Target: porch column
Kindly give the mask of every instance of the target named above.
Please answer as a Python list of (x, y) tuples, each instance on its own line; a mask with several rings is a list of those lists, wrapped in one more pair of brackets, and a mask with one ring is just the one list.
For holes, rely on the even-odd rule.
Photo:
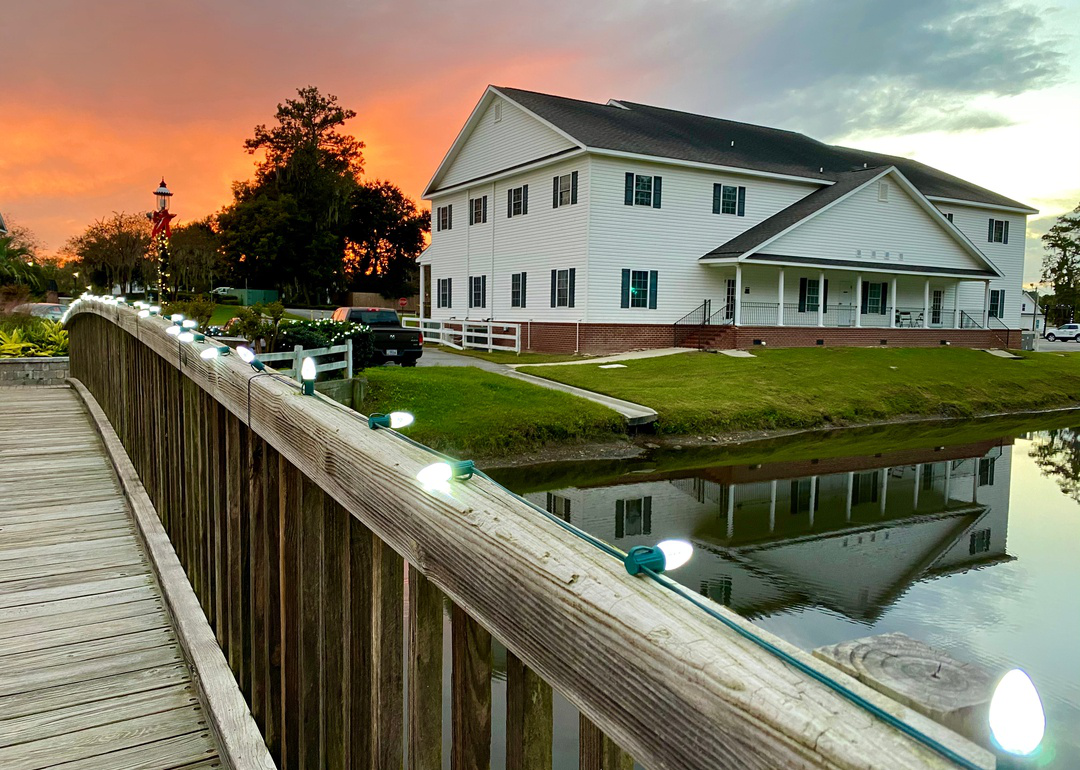
[(913, 509), (917, 510), (919, 503), (919, 499), (921, 483), (922, 469), (922, 464), (915, 464), (915, 479), (913, 499)]
[(733, 325), (737, 326), (741, 324), (742, 284), (742, 273), (741, 264), (736, 263), (735, 295), (735, 299)]
[(424, 304), (425, 292), (425, 266), (421, 264), (419, 267), (420, 271), (419, 307), (418, 313), (419, 317), (419, 325), (422, 334), (423, 331), (423, 322), (425, 318), (425, 308)]
[(824, 327), (825, 296), (825, 275), (824, 271), (819, 271), (818, 298), (818, 327)]
[(954, 307), (953, 310), (953, 328), (956, 329), (960, 328), (959, 317), (959, 294), (961, 282), (957, 281), (954, 288), (953, 303)]
[(930, 300), (930, 280), (927, 278), (924, 283), (924, 301), (923, 324), (923, 328), (929, 328)]
[(784, 268), (780, 266), (778, 277), (778, 311), (777, 326), (784, 326), (784, 302), (785, 280)]
[(809, 505), (809, 523), (812, 529), (814, 525), (818, 476), (811, 476), (811, 481)]
[(982, 324), (983, 328), (988, 328), (989, 309), (990, 299), (990, 281), (986, 280), (984, 283), (984, 302), (982, 318)]
[(890, 328), (895, 328), (898, 309), (897, 278), (894, 276), (891, 281), (890, 295), (893, 303), (890, 313), (889, 324)]
[(857, 279), (855, 295), (855, 328), (861, 328), (861, 319), (862, 309), (861, 300), (863, 279), (861, 273), (857, 274)]
[(880, 506), (880, 515), (884, 517), (886, 510), (887, 487), (889, 468), (884, 468), (882, 471), (881, 484), (879, 496)]
[(945, 505), (947, 509), (950, 495), (952, 461), (949, 460), (945, 462), (945, 470), (944, 491)]
[(735, 485), (731, 485), (728, 490), (727, 521), (727, 538), (732, 539), (734, 532), (734, 511)]
[(847, 472), (847, 489), (845, 514), (847, 523), (851, 521), (851, 516), (853, 496), (853, 484), (854, 472)]
[(771, 482), (770, 505), (769, 514), (769, 530), (771, 534), (775, 529), (775, 519), (777, 490), (777, 480), (773, 479)]

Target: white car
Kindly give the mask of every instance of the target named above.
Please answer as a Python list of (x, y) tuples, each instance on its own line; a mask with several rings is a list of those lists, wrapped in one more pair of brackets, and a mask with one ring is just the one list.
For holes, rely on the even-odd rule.
[(1071, 340), (1076, 342), (1080, 336), (1080, 324), (1066, 324), (1059, 327), (1046, 330), (1045, 337), (1048, 341), (1053, 342), (1058, 340), (1065, 341)]
[(212, 295), (217, 295), (222, 296), (231, 294), (236, 290), (231, 287), (218, 287), (211, 290), (210, 293)]

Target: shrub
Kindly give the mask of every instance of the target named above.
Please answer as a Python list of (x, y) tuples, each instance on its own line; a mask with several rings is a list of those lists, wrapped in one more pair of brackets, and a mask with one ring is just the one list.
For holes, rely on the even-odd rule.
[(224, 305), (237, 306), (242, 304), (240, 298), (235, 295), (223, 295), (218, 298), (218, 303)]
[(47, 319), (15, 315), (0, 320), (0, 358), (25, 357), (50, 357), (67, 355), (69, 342), (68, 333), (59, 322), (51, 321)]
[(195, 320), (199, 323), (200, 328), (206, 328), (214, 311), (214, 302), (202, 296), (194, 299), (174, 301), (167, 304), (163, 310), (166, 315), (178, 313)]
[(288, 321), (280, 325), (278, 341), (275, 350), (290, 351), (298, 344), (306, 348), (329, 347), (342, 344), (348, 339), (353, 340), (353, 366), (355, 371), (371, 365), (374, 355), (373, 334), (370, 327), (359, 323), (334, 321), (325, 319), (314, 321)]

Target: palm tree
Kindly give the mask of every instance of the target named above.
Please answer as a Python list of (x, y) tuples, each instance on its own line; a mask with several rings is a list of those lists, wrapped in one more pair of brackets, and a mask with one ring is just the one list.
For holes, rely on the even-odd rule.
[(31, 261), (33, 256), (32, 251), (26, 246), (17, 242), (12, 234), (2, 234), (0, 238), (0, 284), (12, 283), (17, 284), (24, 284), (36, 289), (40, 286), (40, 277), (38, 271)]

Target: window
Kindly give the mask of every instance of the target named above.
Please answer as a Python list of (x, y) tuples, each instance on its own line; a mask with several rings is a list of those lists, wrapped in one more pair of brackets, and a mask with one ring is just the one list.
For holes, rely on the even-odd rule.
[(1004, 313), (1005, 290), (990, 290), (990, 297), (988, 313), (991, 318), (1001, 318)]
[(887, 202), (889, 195), (889, 183), (885, 181), (880, 181), (878, 187), (878, 200), (881, 202)]
[(576, 269), (551, 270), (551, 284), (550, 291), (551, 307), (575, 307), (575, 279)]
[(952, 212), (949, 212), (945, 214), (945, 215), (949, 222), (953, 222), (953, 216), (954, 216)]
[(935, 468), (934, 464), (926, 464), (922, 466), (921, 475), (921, 486), (923, 491), (932, 491), (934, 487), (935, 477)]
[(445, 206), (437, 207), (437, 231), (447, 230), (452, 229), (452, 205)]
[(353, 322), (371, 326), (396, 326), (400, 325), (400, 319), (396, 311), (392, 310), (376, 310), (350, 310), (347, 320)]
[[(793, 515), (804, 513), (809, 513), (811, 509), (810, 505), (811, 491), (817, 492), (817, 488), (813, 486), (816, 479), (806, 478), (791, 481), (790, 512)], [(820, 501), (815, 493), (814, 506), (814, 510), (817, 510)]]
[(988, 242), (999, 242), (1008, 245), (1009, 222), (1004, 220), (997, 220), (990, 218), (988, 228)]
[(511, 306), (522, 308), (526, 307), (526, 272), (516, 273), (511, 275)]
[(569, 498), (548, 492), (546, 495), (546, 511), (561, 518), (567, 522), (571, 522), (571, 502)]
[(971, 555), (988, 552), (990, 549), (990, 544), (991, 530), (989, 528), (973, 532), (970, 536), (969, 553)]
[(701, 582), (700, 594), (720, 604), (727, 606), (731, 606), (732, 580), (730, 576), (720, 576), (716, 578)]
[(573, 173), (553, 177), (553, 208), (575, 204), (577, 204), (578, 171), (571, 172)]
[(820, 300), (819, 285), (818, 279), (800, 278), (800, 284), (798, 308), (798, 312), (818, 312)]
[(526, 215), (528, 212), (528, 185), (524, 185), (519, 187), (508, 189), (507, 204), (507, 217), (510, 218), (515, 216)]
[(615, 539), (626, 537), (645, 535), (651, 534), (651, 522), (652, 500), (651, 495), (639, 498), (635, 498), (616, 501), (616, 516)]
[(995, 458), (981, 458), (979, 461), (979, 477), (978, 486), (990, 486), (994, 484)]
[(879, 498), (880, 482), (880, 475), (879, 471), (855, 473), (852, 478), (852, 505), (856, 506), (862, 503), (869, 502), (878, 502)]
[(437, 306), (440, 308), (448, 308), (452, 307), (452, 296), (451, 277), (437, 280)]
[(745, 210), (745, 198), (746, 188), (741, 186), (734, 186), (718, 184), (714, 184), (713, 195), (713, 214), (727, 214), (739, 216), (744, 216)]
[(487, 223), (487, 195), (470, 200), (470, 225)]
[(943, 303), (944, 292), (942, 289), (932, 290), (931, 315), (930, 323), (934, 325), (940, 325), (942, 322)]
[(657, 309), (657, 271), (648, 271), (624, 269), (622, 273), (621, 308), (640, 308)]
[(888, 291), (889, 286), (887, 282), (869, 282), (865, 281), (862, 283), (861, 308), (861, 314), (876, 314), (887, 315)]
[(661, 208), (661, 202), (662, 180), (660, 176), (653, 176), (637, 175), (628, 171), (625, 175), (625, 188), (624, 201), (625, 205), (648, 206), (655, 208)]
[(470, 290), (469, 293), (469, 308), (486, 308), (486, 275), (480, 276), (470, 276), (469, 281)]

